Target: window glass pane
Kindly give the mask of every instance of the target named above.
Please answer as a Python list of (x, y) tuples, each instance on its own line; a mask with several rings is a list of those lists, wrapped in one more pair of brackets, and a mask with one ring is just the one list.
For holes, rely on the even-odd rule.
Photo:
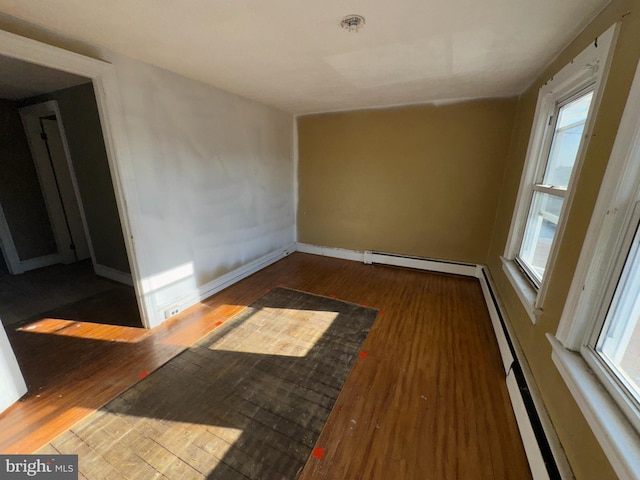
[(562, 197), (536, 191), (534, 193), (528, 216), (519, 257), (538, 281), (541, 282), (554, 238), (563, 201)]
[(567, 189), (573, 167), (576, 159), (593, 94), (591, 91), (562, 106), (559, 110), (549, 156), (543, 180), (543, 184)]
[(640, 381), (640, 258), (638, 248), (640, 241), (638, 232), (636, 232), (634, 241), (615, 292), (610, 308), (596, 344), (596, 351), (606, 362), (618, 377), (621, 382), (636, 398), (640, 399), (639, 389)]

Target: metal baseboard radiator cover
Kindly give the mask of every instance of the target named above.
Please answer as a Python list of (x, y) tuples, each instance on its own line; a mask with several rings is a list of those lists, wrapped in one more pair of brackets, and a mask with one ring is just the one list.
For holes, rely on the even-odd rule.
[(374, 251), (364, 251), (364, 264), (380, 264), (397, 266), (402, 267), (456, 274), (467, 276), (477, 277), (478, 266), (474, 264), (435, 259), (415, 256)]

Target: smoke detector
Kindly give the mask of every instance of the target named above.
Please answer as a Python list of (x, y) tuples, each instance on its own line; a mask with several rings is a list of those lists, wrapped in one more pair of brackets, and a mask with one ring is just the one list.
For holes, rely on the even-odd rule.
[(340, 23), (341, 27), (351, 32), (358, 32), (359, 29), (363, 27), (366, 22), (364, 17), (359, 15), (351, 14), (353, 15), (348, 15), (344, 17)]

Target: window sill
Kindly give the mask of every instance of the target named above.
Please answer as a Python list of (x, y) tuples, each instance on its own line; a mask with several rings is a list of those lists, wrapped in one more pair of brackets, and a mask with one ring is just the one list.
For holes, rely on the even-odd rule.
[(551, 334), (546, 334), (552, 346), (552, 358), (561, 375), (615, 471), (621, 479), (637, 479), (640, 471), (640, 437), (627, 420), (612, 398), (581, 356), (563, 347), (559, 340)]
[(501, 257), (503, 269), (506, 275), (521, 301), (531, 321), (535, 324), (541, 315), (543, 310), (535, 307), (536, 303), (538, 292), (531, 284), (524, 274), (515, 263), (515, 261)]

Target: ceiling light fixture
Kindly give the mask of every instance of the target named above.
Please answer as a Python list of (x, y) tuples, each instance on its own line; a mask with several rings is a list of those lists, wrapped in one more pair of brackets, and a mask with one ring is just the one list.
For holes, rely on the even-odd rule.
[(340, 23), (341, 27), (351, 32), (358, 32), (359, 29), (363, 27), (366, 22), (364, 17), (359, 15), (346, 15)]

